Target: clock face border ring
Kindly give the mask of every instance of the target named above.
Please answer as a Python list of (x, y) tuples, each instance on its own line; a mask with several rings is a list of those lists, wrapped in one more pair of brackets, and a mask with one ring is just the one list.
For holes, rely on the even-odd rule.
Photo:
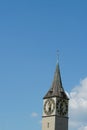
[(64, 99), (58, 99), (57, 102), (56, 106), (57, 112), (60, 116), (65, 116), (67, 114), (68, 110), (68, 102)]
[(54, 99), (47, 99), (44, 104), (44, 111), (46, 115), (50, 115), (54, 112), (55, 108), (55, 103)]

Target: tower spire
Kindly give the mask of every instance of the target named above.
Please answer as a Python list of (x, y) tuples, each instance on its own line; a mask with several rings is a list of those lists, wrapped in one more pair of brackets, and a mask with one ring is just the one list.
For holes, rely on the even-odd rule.
[[(67, 99), (69, 98), (67, 96), (62, 85), (61, 75), (60, 72), (59, 63), (58, 62), (60, 61), (57, 61), (56, 68), (54, 75), (54, 77), (51, 88), (49, 90), (45, 96), (44, 98), (52, 97), (57, 96), (55, 97), (59, 97), (62, 98), (60, 97), (64, 98), (63, 97)], [(59, 55), (58, 56), (59, 58)]]

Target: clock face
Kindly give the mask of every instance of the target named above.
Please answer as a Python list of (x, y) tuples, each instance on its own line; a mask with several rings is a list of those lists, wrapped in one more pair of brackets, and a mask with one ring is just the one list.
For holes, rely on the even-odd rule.
[(68, 110), (68, 101), (64, 99), (58, 99), (57, 101), (56, 108), (57, 106), (57, 111), (60, 116), (63, 116), (67, 114)]
[(55, 108), (55, 101), (52, 99), (47, 99), (44, 104), (44, 111), (46, 115), (49, 115), (53, 113)]

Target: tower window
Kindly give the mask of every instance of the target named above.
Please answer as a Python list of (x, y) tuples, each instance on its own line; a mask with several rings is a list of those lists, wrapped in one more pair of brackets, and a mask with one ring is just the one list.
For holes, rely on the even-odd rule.
[(47, 128), (49, 128), (49, 121), (47, 124)]

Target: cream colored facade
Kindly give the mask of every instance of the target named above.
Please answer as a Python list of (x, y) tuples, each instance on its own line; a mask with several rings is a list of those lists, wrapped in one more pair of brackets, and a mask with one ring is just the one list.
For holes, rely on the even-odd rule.
[(52, 117), (44, 117), (42, 120), (42, 130), (68, 130), (68, 118), (61, 118), (54, 116), (50, 116)]
[(52, 117), (44, 117), (42, 120), (42, 130), (55, 130), (55, 116), (50, 116)]

